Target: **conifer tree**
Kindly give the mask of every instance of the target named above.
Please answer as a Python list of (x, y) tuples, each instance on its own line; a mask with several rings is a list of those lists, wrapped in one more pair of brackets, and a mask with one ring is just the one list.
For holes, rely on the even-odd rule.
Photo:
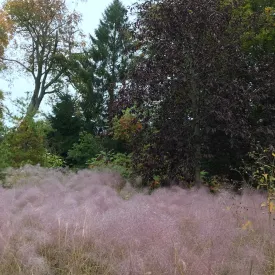
[(49, 146), (53, 152), (61, 156), (65, 159), (67, 156), (68, 150), (78, 141), (83, 122), (80, 116), (77, 115), (77, 108), (75, 100), (73, 99), (71, 95), (67, 93), (59, 94), (59, 99), (53, 107), (53, 114), (48, 117), (50, 123), (53, 130), (48, 135), (48, 140)]
[(98, 27), (95, 31), (95, 36), (90, 36), (92, 43), (92, 45), (90, 50), (92, 58), (95, 63), (95, 76), (94, 89), (103, 95), (106, 114), (110, 115), (112, 107), (116, 97), (117, 92), (121, 86), (125, 83), (128, 68), (130, 63), (131, 57), (128, 50), (133, 43), (129, 29), (129, 22), (126, 9), (123, 5), (120, 0), (113, 0), (113, 2), (109, 5), (105, 11)]

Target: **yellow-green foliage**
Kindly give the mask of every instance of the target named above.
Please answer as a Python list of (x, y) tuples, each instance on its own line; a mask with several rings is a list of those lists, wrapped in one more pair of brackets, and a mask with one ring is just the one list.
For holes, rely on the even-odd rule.
[(129, 178), (132, 176), (133, 172), (132, 163), (131, 159), (132, 155), (131, 154), (127, 155), (122, 153), (115, 153), (112, 151), (106, 153), (106, 152), (103, 151), (94, 158), (90, 159), (87, 163), (90, 169), (110, 169), (110, 170), (118, 172), (121, 176), (125, 178)]
[(25, 164), (30, 164), (34, 165), (39, 163), (39, 164), (43, 165), (44, 163), (46, 151), (45, 146), (45, 125), (42, 123), (33, 121), (33, 119), (26, 119), (21, 122), (19, 126), (8, 133), (5, 138), (10, 152), (10, 162), (13, 167), (19, 167)]
[(249, 156), (254, 160), (253, 168), (250, 170), (252, 179), (255, 183), (257, 186), (257, 188), (264, 188), (270, 191), (272, 190), (275, 191), (275, 185), (274, 187), (275, 181), (275, 152), (274, 148), (270, 147), (271, 148), (264, 148), (266, 149), (257, 148), (254, 152), (250, 152)]
[(275, 37), (275, 18), (274, 14), (275, 10), (275, 3), (272, 1), (268, 1), (262, 0), (258, 1), (252, 0), (245, 0), (241, 5), (233, 9), (233, 21), (238, 20), (234, 23), (238, 22), (238, 30), (234, 27), (233, 31), (241, 31), (241, 39), (243, 50), (250, 53), (255, 56), (263, 52), (275, 53), (275, 43), (274, 45)]
[(259, 189), (263, 189), (267, 190), (267, 201), (262, 203), (260, 207), (264, 207), (268, 206), (269, 218), (269, 223), (271, 226), (271, 216), (275, 211), (275, 149), (271, 146), (264, 149), (258, 146), (255, 150), (249, 153), (249, 155), (252, 161), (252, 165), (245, 164), (242, 170), (247, 177), (248, 175), (248, 180), (251, 185), (253, 185)]
[(47, 152), (46, 153), (44, 157), (44, 165), (45, 167), (54, 168), (61, 167), (63, 166), (65, 162), (64, 161), (60, 156)]

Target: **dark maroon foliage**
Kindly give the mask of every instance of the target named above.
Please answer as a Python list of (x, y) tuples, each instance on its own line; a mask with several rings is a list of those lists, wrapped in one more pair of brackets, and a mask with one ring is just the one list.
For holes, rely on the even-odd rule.
[[(121, 94), (121, 100), (125, 106), (136, 104), (139, 108), (144, 125), (144, 131), (135, 142), (135, 160), (137, 168), (148, 181), (154, 173), (158, 175), (166, 175), (170, 178), (200, 181), (200, 170), (205, 169), (216, 174), (229, 174), (231, 166), (238, 167), (241, 160), (250, 149), (250, 145), (255, 139), (254, 135), (259, 129), (252, 124), (260, 120), (254, 116), (258, 112), (260, 117), (269, 115), (271, 111), (270, 107), (266, 105), (267, 99), (257, 91), (262, 83), (261, 71), (251, 61), (246, 52), (242, 51), (241, 40), (243, 29), (234, 27), (241, 23), (237, 17), (233, 21), (232, 12), (233, 7), (229, 4), (225, 7), (220, 0), (194, 0), (190, 1), (174, 0), (149, 0), (135, 6), (138, 17), (134, 25), (134, 32), (139, 43), (140, 54), (139, 63), (132, 72), (130, 84)], [(265, 80), (271, 81), (271, 73)], [(264, 103), (259, 106), (261, 99)]]

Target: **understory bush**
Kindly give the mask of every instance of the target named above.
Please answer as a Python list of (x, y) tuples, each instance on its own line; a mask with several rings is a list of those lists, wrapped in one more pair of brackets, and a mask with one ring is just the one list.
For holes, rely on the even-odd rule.
[(90, 158), (94, 157), (104, 149), (101, 143), (100, 137), (96, 137), (91, 134), (86, 132), (81, 132), (80, 135), (79, 142), (74, 144), (72, 148), (68, 152), (68, 157), (67, 159), (70, 164), (76, 167), (81, 168), (85, 168), (87, 162)]
[(63, 159), (59, 156), (51, 153), (50, 152), (46, 152), (44, 158), (44, 166), (49, 168), (53, 168), (62, 167), (65, 163)]
[(250, 161), (244, 162), (242, 167), (241, 167), (239, 172), (242, 176), (244, 181), (248, 184), (258, 189), (262, 188), (271, 191), (275, 192), (275, 149), (272, 145), (266, 148), (263, 148), (258, 144), (253, 151), (248, 154)]
[[(151, 194), (137, 192), (127, 184), (121, 188), (117, 188), (121, 183), (121, 177), (113, 173), (98, 173), (86, 170), (76, 173), (30, 166), (10, 171), (6, 181), (13, 181), (13, 189), (0, 188), (0, 275), (59, 274), (71, 274), (84, 275), (93, 274), (170, 275), (251, 274), (272, 275), (275, 270), (275, 239), (274, 220), (269, 225), (267, 209), (261, 205), (267, 194), (248, 189), (243, 191), (243, 195), (237, 195), (224, 190), (215, 196), (204, 188), (187, 190), (176, 187), (158, 189)], [(126, 199), (121, 196), (123, 192), (132, 194)]]
[(123, 115), (119, 118), (115, 116), (112, 122), (113, 123), (113, 127), (114, 139), (116, 140), (120, 140), (124, 141), (128, 143), (131, 143), (133, 136), (134, 136), (142, 130), (142, 125), (141, 123), (134, 114), (135, 109), (134, 107), (132, 108), (126, 108), (128, 109), (122, 111)]
[(131, 178), (133, 171), (132, 167), (131, 154), (117, 153), (116, 153), (112, 151), (106, 152), (102, 151), (94, 158), (90, 159), (87, 163), (90, 169), (104, 170), (108, 170), (115, 171), (122, 175), (123, 177), (127, 179)]
[(42, 121), (35, 121), (32, 119), (27, 118), (21, 122), (18, 127), (16, 127), (8, 132), (5, 136), (2, 144), (2, 148), (6, 150), (9, 157), (8, 161), (12, 167), (18, 167), (22, 166), (26, 164), (30, 164), (34, 165), (39, 164), (43, 165), (44, 163), (46, 151), (45, 146), (45, 135), (48, 130), (48, 126)]

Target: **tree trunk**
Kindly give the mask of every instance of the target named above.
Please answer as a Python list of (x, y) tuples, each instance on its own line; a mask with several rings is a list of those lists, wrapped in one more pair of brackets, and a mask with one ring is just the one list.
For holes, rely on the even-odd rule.
[[(200, 96), (200, 91), (197, 87), (196, 82), (196, 78), (195, 73), (191, 65), (190, 71), (191, 73), (191, 77), (190, 81), (191, 85), (191, 95), (192, 107), (192, 111), (194, 126), (193, 130), (194, 130), (193, 142), (194, 142), (194, 174), (195, 186), (200, 188), (201, 184), (201, 142), (200, 121), (200, 109), (199, 111), (200, 106), (199, 102)], [(192, 64), (192, 61), (189, 63)]]
[(30, 102), (28, 106), (27, 111), (25, 117), (26, 118), (33, 118), (36, 114), (38, 111), (43, 98), (43, 94), (41, 91), (40, 95), (34, 92), (34, 93)]
[(110, 112), (112, 108), (114, 103), (114, 87), (115, 83), (110, 84), (112, 85), (109, 90), (109, 106)]
[(113, 43), (114, 49), (112, 53), (111, 62), (112, 62), (111, 66), (111, 82), (109, 88), (109, 104), (108, 109), (109, 119), (111, 120), (113, 116), (112, 116), (114, 100), (115, 98), (115, 90), (117, 78), (116, 76), (115, 69), (117, 60), (116, 57), (117, 53), (116, 44), (118, 42), (116, 42), (118, 38), (117, 37), (117, 26), (115, 26), (114, 30)]
[(195, 153), (195, 169), (194, 167), (195, 173), (195, 185), (198, 187), (202, 186), (201, 185), (201, 152), (200, 135), (200, 127), (198, 122), (196, 122), (194, 134), (195, 136), (194, 140), (195, 142), (195, 147), (194, 145), (195, 150), (194, 155)]

